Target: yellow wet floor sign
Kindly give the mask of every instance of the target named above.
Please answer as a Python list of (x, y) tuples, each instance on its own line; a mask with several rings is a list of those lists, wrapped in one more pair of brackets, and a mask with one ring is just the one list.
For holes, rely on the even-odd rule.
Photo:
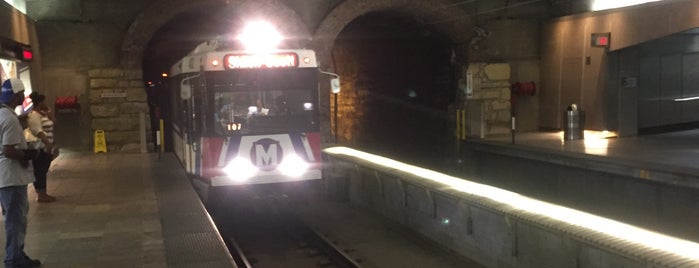
[(94, 151), (95, 153), (100, 152), (107, 152), (105, 136), (105, 134), (103, 130), (96, 130), (94, 134)]

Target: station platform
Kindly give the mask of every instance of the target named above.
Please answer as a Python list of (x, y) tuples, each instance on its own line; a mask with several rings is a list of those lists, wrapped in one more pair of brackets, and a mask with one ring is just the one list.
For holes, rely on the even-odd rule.
[[(29, 185), (28, 190), (30, 201), (25, 251), (30, 257), (40, 260), (45, 267), (235, 267), (223, 241), (173, 154), (153, 154), (72, 152), (64, 149), (52, 165), (48, 178), (48, 193), (57, 197), (57, 201), (52, 203), (37, 203), (33, 187)], [(4, 230), (0, 235), (4, 242)], [(4, 259), (4, 249), (0, 253)]]
[(695, 227), (699, 222), (699, 212), (696, 208), (699, 202), (699, 151), (699, 129), (630, 137), (595, 138), (588, 137), (578, 140), (564, 140), (561, 132), (544, 132), (516, 133), (513, 144), (511, 135), (492, 136), (481, 139), (467, 139), (463, 144), (464, 150), (460, 172), (466, 178), (552, 203), (576, 209), (691, 241), (699, 242), (699, 233)]
[[(590, 166), (590, 162), (585, 163), (585, 167), (626, 176), (631, 176), (658, 182), (684, 187), (699, 189), (699, 135), (699, 129), (667, 133), (629, 137), (622, 137), (602, 138), (594, 137), (577, 140), (564, 140), (561, 132), (536, 132), (516, 133), (513, 144), (511, 135), (502, 135), (490, 137), (480, 140), (471, 140), (471, 144), (485, 144), (496, 145), (501, 149), (507, 147), (527, 150), (533, 152), (543, 152), (548, 161), (553, 161), (557, 159), (550, 159), (550, 154), (555, 154), (563, 156), (571, 156), (596, 162), (599, 164)], [(519, 153), (524, 157), (532, 156), (524, 154)]]

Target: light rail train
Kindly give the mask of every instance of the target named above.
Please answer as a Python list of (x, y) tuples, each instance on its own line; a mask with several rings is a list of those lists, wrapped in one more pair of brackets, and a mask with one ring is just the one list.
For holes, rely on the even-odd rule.
[(279, 183), (321, 179), (320, 154), (321, 141), (319, 125), (318, 85), (320, 73), (314, 51), (306, 49), (241, 50), (229, 50), (230, 41), (219, 39), (201, 44), (194, 51), (177, 62), (170, 70), (171, 111), (173, 150), (189, 174), (194, 177), (199, 186), (211, 187)]

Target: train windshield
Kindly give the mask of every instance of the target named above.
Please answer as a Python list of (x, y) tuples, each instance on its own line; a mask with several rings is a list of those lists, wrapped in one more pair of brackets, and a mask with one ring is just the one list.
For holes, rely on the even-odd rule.
[(213, 96), (214, 109), (213, 113), (214, 127), (215, 132), (222, 135), (241, 134), (259, 134), (318, 131), (317, 83), (318, 75), (316, 69), (305, 68), (307, 69), (275, 69), (253, 70), (236, 70), (211, 73), (207, 74), (206, 80), (209, 87), (214, 89)]

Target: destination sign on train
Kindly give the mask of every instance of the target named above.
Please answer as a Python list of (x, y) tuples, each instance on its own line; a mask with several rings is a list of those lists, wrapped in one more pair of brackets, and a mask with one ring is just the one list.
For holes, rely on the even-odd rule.
[(273, 54), (229, 54), (224, 57), (225, 67), (227, 69), (238, 69), (261, 68), (279, 68), (294, 67), (298, 66), (298, 56), (294, 53), (277, 53)]

